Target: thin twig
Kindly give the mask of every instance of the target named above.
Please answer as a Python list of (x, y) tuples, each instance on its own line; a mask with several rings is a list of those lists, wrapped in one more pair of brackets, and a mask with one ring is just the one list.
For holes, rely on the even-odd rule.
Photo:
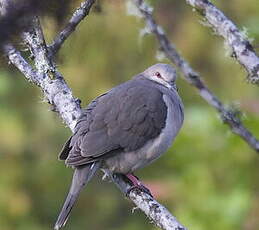
[(226, 43), (231, 49), (233, 53), (231, 56), (237, 59), (240, 64), (245, 67), (248, 73), (248, 79), (251, 83), (255, 83), (259, 84), (259, 59), (254, 49), (249, 41), (246, 37), (245, 33), (240, 31), (234, 23), (228, 18), (214, 5), (208, 0), (186, 0), (187, 3), (194, 7), (211, 26), (214, 29), (215, 33), (223, 37)]
[(65, 27), (57, 36), (49, 47), (50, 51), (51, 51), (52, 55), (55, 55), (58, 51), (64, 42), (71, 34), (75, 30), (77, 26), (89, 13), (91, 8), (95, 1), (96, 0), (88, 0), (83, 2), (82, 1), (81, 5), (73, 14), (67, 25)]
[(132, 0), (135, 4), (144, 18), (149, 29), (156, 37), (163, 51), (166, 55), (170, 61), (176, 65), (183, 74), (185, 79), (189, 83), (194, 86), (198, 89), (201, 96), (203, 98), (212, 106), (218, 111), (220, 115), (223, 122), (229, 125), (233, 133), (237, 134), (249, 144), (255, 151), (259, 152), (259, 142), (252, 134), (248, 129), (244, 127), (236, 112), (232, 110), (227, 108), (209, 89), (201, 79), (201, 76), (191, 68), (188, 62), (184, 60), (184, 58), (180, 56), (174, 45), (170, 42), (161, 26), (157, 24), (152, 15), (152, 8), (143, 0)]

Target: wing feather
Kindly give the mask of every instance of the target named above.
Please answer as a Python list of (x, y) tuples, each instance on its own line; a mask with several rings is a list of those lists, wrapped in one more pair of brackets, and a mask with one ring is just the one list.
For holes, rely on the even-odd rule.
[(69, 147), (70, 151), (65, 163), (71, 166), (75, 166), (89, 163), (112, 154), (117, 151), (133, 151), (143, 146), (149, 140), (159, 135), (161, 131), (165, 126), (167, 108), (162, 98), (162, 93), (155, 87), (150, 87), (140, 80), (131, 80), (115, 88), (94, 100), (84, 111), (76, 126), (76, 132), (71, 138)]

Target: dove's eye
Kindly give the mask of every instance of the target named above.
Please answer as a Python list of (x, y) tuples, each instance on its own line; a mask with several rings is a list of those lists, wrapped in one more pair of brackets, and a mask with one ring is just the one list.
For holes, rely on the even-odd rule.
[(161, 78), (162, 78), (161, 74), (158, 72), (156, 72), (155, 75), (156, 77)]

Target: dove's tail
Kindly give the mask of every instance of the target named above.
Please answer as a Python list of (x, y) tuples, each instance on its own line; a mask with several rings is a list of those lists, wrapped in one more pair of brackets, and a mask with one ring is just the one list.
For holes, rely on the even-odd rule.
[(94, 175), (99, 168), (100, 166), (100, 162), (94, 162), (94, 163), (87, 165), (81, 166), (76, 168), (74, 172), (71, 186), (62, 209), (55, 224), (55, 225), (54, 229), (57, 230), (64, 226), (65, 225), (71, 211), (78, 197), (80, 192), (82, 189), (90, 180)]

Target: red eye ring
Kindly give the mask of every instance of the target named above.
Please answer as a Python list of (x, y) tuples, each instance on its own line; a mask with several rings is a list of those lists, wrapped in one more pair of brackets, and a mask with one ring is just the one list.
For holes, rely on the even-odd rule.
[(161, 74), (158, 72), (156, 72), (155, 75), (156, 77), (161, 78), (162, 78)]

